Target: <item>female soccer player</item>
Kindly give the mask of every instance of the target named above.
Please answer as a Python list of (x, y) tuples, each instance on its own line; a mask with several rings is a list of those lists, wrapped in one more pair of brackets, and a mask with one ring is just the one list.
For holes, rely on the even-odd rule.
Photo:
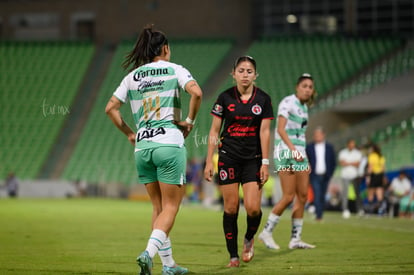
[(301, 241), (301, 235), (303, 223), (304, 208), (307, 199), (310, 169), (305, 150), (305, 135), (308, 119), (308, 110), (307, 106), (312, 100), (315, 94), (313, 78), (308, 74), (304, 74), (299, 77), (296, 86), (296, 93), (286, 97), (279, 104), (278, 112), (277, 129), (275, 133), (275, 144), (274, 153), (275, 167), (280, 177), (283, 194), (282, 198), (273, 208), (269, 216), (264, 229), (259, 235), (259, 239), (264, 242), (267, 247), (271, 249), (277, 249), (281, 248), (274, 242), (272, 235), (274, 227), (278, 224), (280, 217), (284, 211), (296, 198), (292, 212), (292, 229), (291, 240), (289, 244), (289, 249), (302, 248), (314, 248), (315, 246)]
[[(127, 136), (131, 144), (135, 146), (135, 160), (139, 178), (139, 183), (144, 184), (149, 195), (153, 206), (152, 221), (152, 232), (149, 238), (146, 249), (137, 257), (137, 262), (141, 269), (141, 274), (151, 274), (155, 254), (159, 253), (163, 266), (162, 274), (186, 274), (188, 270), (177, 265), (172, 257), (171, 243), (168, 235), (173, 226), (184, 192), (184, 186), (186, 163), (186, 150), (184, 146), (184, 139), (192, 129), (202, 99), (202, 91), (187, 69), (179, 65), (169, 62), (171, 54), (167, 38), (162, 32), (154, 30), (152, 26), (147, 26), (142, 31), (133, 49), (126, 57), (123, 66), (126, 70), (132, 65), (130, 73), (123, 79), (106, 106), (106, 113), (119, 130)], [(179, 87), (184, 89), (191, 95), (188, 116), (184, 121), (180, 121), (180, 98)], [(119, 111), (120, 107), (129, 100), (137, 130), (136, 134), (124, 121)]]
[[(266, 93), (254, 85), (257, 76), (256, 63), (254, 59), (248, 56), (242, 56), (237, 59), (232, 70), (232, 75), (236, 82), (236, 86), (230, 88), (220, 94), (211, 112), (213, 118), (209, 136), (209, 140), (205, 171), (205, 179), (211, 182), (214, 171), (213, 162), (213, 154), (218, 144), (219, 162), (218, 160), (219, 187), (223, 197), (224, 203), (223, 226), (227, 249), (230, 255), (230, 262), (226, 267), (238, 267), (240, 263), (237, 244), (238, 232), (237, 220), (239, 209), (239, 187), (241, 183), (244, 196), (244, 204), (247, 214), (247, 231), (244, 237), (244, 245), (242, 253), (242, 260), (247, 263), (254, 257), (254, 236), (260, 224), (262, 214), (261, 209), (261, 203), (262, 185), (267, 181), (269, 174), (268, 169), (269, 161), (270, 125), (273, 114), (271, 99)], [(218, 136), (224, 122), (224, 126), (219, 140)]]

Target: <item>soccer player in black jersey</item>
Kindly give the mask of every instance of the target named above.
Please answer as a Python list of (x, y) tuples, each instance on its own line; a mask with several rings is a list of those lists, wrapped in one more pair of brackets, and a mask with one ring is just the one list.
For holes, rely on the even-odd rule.
[[(270, 96), (253, 84), (257, 76), (256, 63), (254, 59), (248, 56), (242, 56), (237, 59), (233, 67), (232, 75), (236, 82), (236, 86), (230, 88), (220, 94), (211, 111), (213, 118), (210, 131), (205, 171), (204, 172), (206, 180), (211, 181), (214, 171), (212, 158), (215, 150), (218, 146), (219, 159), (218, 163), (219, 187), (223, 197), (224, 203), (223, 226), (227, 249), (230, 255), (230, 262), (226, 267), (238, 267), (240, 263), (237, 244), (238, 232), (237, 220), (239, 209), (239, 186), (242, 186), (245, 207), (247, 215), (247, 230), (245, 234), (242, 255), (242, 260), (248, 263), (254, 256), (254, 236), (260, 224), (262, 214), (261, 205), (262, 185), (266, 183), (269, 176), (268, 166), (269, 162), (270, 130), (271, 120), (274, 118)], [(220, 130), (221, 134), (219, 139)]]

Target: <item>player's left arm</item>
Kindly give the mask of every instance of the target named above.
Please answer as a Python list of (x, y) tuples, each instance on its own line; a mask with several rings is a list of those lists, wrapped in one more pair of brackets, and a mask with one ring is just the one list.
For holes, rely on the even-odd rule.
[(130, 143), (135, 146), (135, 134), (133, 130), (129, 127), (122, 117), (120, 112), (119, 110), (122, 105), (122, 103), (117, 97), (113, 96), (112, 96), (108, 102), (106, 106), (105, 111), (108, 116), (117, 128), (127, 136)]
[[(261, 121), (260, 134), (260, 140), (262, 155), (262, 159), (269, 159), (270, 138), (270, 131), (271, 119), (264, 119)], [(269, 166), (268, 164), (264, 164), (262, 163), (260, 170), (260, 176), (262, 184), (266, 183), (269, 177), (269, 169), (268, 171)]]

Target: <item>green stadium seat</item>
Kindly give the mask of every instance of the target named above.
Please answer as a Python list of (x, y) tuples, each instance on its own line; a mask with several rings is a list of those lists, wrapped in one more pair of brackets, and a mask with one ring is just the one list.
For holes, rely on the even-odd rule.
[(54, 115), (44, 116), (42, 108), (43, 100), (46, 100), (48, 104), (52, 104), (69, 107), (77, 91), (94, 51), (93, 43), (61, 42), (5, 42), (0, 42), (0, 88), (2, 95), (8, 100), (7, 114), (11, 113), (13, 117), (2, 115), (0, 123), (8, 132), (2, 139), (2, 144), (9, 144), (6, 150), (2, 148), (2, 160), (0, 166), (0, 177), (4, 178), (12, 169), (20, 179), (28, 179), (36, 177), (55, 140), (56, 136), (64, 121), (64, 116)]

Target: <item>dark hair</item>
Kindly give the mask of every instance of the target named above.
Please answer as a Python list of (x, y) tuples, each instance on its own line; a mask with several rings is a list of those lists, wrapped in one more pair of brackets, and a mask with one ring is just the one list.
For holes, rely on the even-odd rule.
[(251, 63), (254, 67), (254, 68), (257, 72), (257, 68), (256, 61), (250, 56), (246, 55), (244, 56), (238, 57), (235, 62), (234, 65), (233, 70), (235, 70), (238, 65), (242, 62), (247, 61)]
[(309, 79), (313, 81), (313, 77), (308, 73), (303, 73), (298, 79), (296, 85), (300, 84), (304, 79)]
[(374, 153), (379, 154), (377, 155), (382, 156), (380, 147), (376, 144), (372, 144), (371, 147)]
[(406, 174), (405, 170), (400, 170), (399, 173), (400, 175), (404, 175), (407, 176), (407, 172)]
[(152, 62), (155, 57), (161, 55), (163, 46), (168, 44), (168, 40), (165, 35), (161, 32), (153, 29), (153, 24), (145, 26), (138, 39), (132, 51), (127, 54), (123, 63), (122, 66), (126, 71), (132, 65), (131, 71), (140, 66), (148, 63)]
[(351, 142), (357, 143), (356, 142), (354, 138), (348, 138), (346, 143), (347, 145)]

